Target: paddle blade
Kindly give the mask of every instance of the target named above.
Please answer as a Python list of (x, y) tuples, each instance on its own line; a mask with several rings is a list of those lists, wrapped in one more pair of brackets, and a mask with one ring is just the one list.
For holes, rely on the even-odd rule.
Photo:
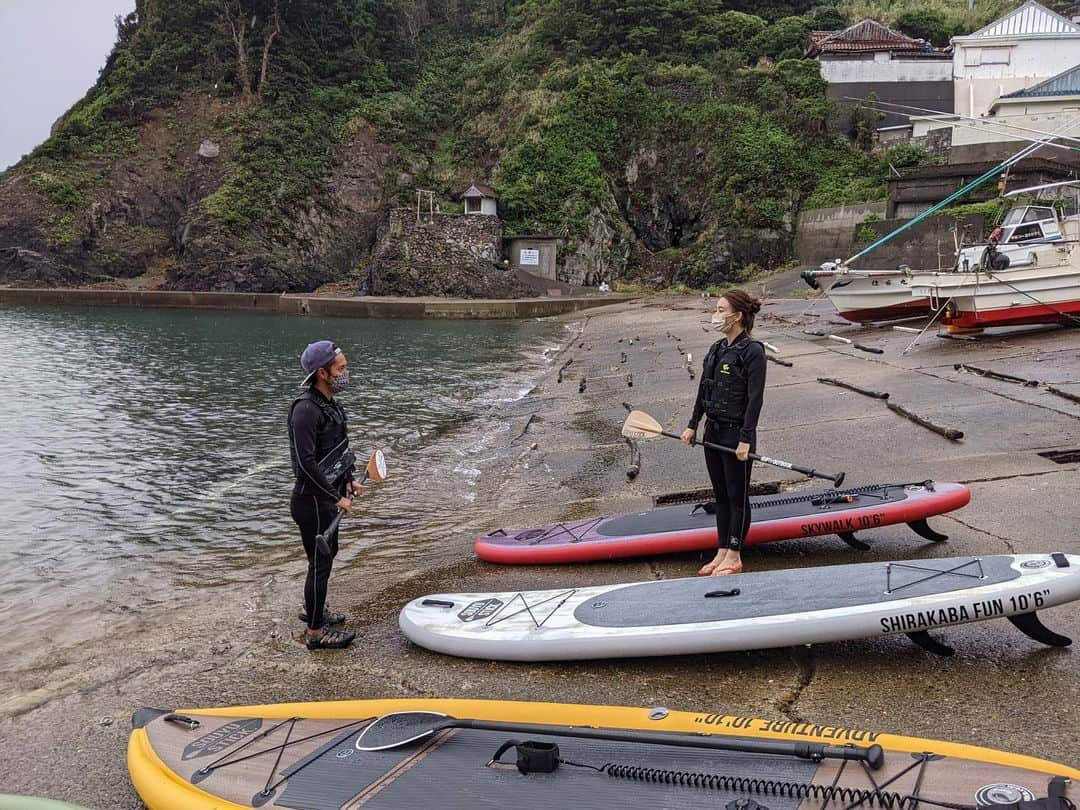
[(356, 740), (355, 746), (358, 751), (377, 751), (395, 748), (427, 737), (443, 727), (444, 721), (452, 719), (442, 713), (423, 711), (389, 713), (376, 719), (363, 730)]
[(657, 437), (663, 430), (661, 424), (645, 412), (635, 410), (630, 412), (622, 428), (622, 435), (632, 439)]
[(376, 449), (369, 460), (366, 469), (366, 478), (370, 479), (375, 482), (381, 482), (387, 478), (387, 467), (384, 452), (380, 449)]

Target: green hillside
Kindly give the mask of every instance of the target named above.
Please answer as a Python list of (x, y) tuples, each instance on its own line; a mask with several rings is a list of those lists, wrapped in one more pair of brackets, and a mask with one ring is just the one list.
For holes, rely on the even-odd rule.
[[(702, 286), (738, 278), (750, 266), (771, 267), (790, 258), (793, 224), (800, 208), (881, 198), (886, 163), (825, 129), (831, 112), (816, 62), (799, 58), (809, 30), (838, 28), (867, 14), (931, 40), (970, 30), (998, 16), (1008, 5), (980, 0), (969, 13), (966, 2), (844, 0), (840, 5), (706, 0), (531, 0), (508, 2), (317, 0), (139, 0), (136, 12), (118, 23), (118, 41), (95, 87), (58, 122), (51, 137), (0, 180), (0, 283), (81, 283), (144, 275), (165, 287), (200, 289), (301, 290), (357, 277), (365, 267), (388, 207), (415, 204), (415, 188), (434, 189), (446, 205), (473, 180), (487, 180), (497, 191), (508, 234), (545, 232), (563, 237), (566, 260), (588, 268), (591, 280), (610, 277)], [(919, 153), (906, 148), (893, 164), (920, 160)]]

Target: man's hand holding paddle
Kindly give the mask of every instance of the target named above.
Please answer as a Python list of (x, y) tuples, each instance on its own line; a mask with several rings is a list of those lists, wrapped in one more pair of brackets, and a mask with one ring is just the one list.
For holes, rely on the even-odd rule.
[(372, 454), (366, 466), (363, 478), (359, 481), (353, 481), (349, 483), (350, 497), (346, 496), (339, 499), (337, 503), (338, 513), (328, 527), (322, 532), (316, 536), (316, 543), (324, 553), (329, 554), (328, 538), (337, 528), (342, 517), (350, 512), (353, 504), (353, 499), (361, 494), (364, 490), (363, 483), (370, 480), (377, 483), (385, 480), (388, 474), (384, 453), (381, 449), (377, 449)]

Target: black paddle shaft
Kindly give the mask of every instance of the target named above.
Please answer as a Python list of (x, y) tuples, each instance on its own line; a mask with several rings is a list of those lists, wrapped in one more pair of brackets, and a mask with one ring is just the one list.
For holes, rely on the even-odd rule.
[(330, 556), (330, 550), (327, 538), (331, 536), (338, 527), (345, 512), (339, 509), (339, 510), (328, 526), (323, 532), (316, 535), (315, 542), (319, 551), (325, 555)]
[[(844, 472), (833, 475), (798, 465), (782, 460), (764, 456), (749, 452), (748, 457), (751, 459), (806, 475), (832, 481), (835, 487), (841, 487), (845, 476)], [(734, 455), (736, 452), (735, 448), (695, 439), (693, 444)], [(681, 436), (662, 430), (660, 435), (667, 437), (681, 440)]]
[[(316, 535), (315, 541), (318, 548), (324, 554), (329, 555), (330, 551), (327, 538), (337, 529), (345, 513), (340, 508), (338, 512), (324, 531)], [(369, 476), (366, 469), (364, 475), (360, 482), (361, 485), (366, 482)]]
[(834, 746), (818, 743), (796, 742), (742, 738), (730, 739), (717, 738), (707, 735), (557, 726), (448, 718), (435, 724), (433, 730), (452, 728), (466, 728), (480, 730), (604, 740), (608, 741), (642, 743), (787, 756), (819, 761), (825, 758), (862, 761), (872, 769), (879, 769), (884, 761), (884, 751), (878, 744), (866, 748), (854, 746)]

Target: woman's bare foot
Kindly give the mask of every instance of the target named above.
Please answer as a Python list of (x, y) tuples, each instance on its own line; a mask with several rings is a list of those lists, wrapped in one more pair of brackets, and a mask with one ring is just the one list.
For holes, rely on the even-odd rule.
[(724, 562), (726, 558), (726, 551), (718, 554), (715, 558), (703, 566), (699, 570), (698, 575), (703, 576), (708, 576), (713, 574)]
[(743, 569), (740, 552), (729, 550), (719, 565), (715, 567), (711, 573), (712, 576), (722, 576), (741, 573)]
[(736, 565), (732, 565), (728, 565), (720, 566), (713, 570), (710, 576), (723, 576), (740, 573), (744, 570), (741, 564)]

